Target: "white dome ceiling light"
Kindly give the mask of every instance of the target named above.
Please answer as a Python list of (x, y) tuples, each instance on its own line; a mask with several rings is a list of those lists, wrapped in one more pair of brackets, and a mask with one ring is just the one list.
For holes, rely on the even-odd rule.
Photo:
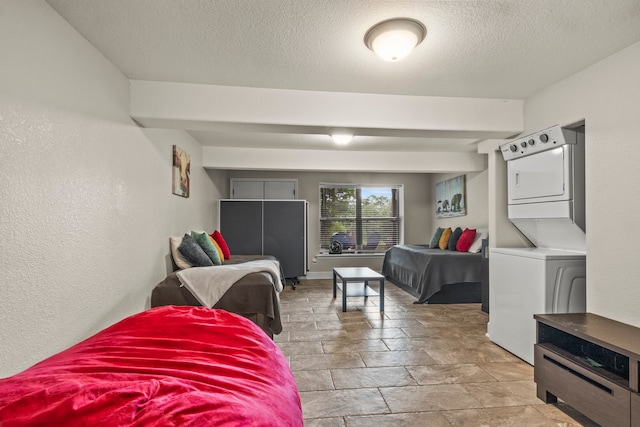
[(425, 39), (427, 30), (425, 26), (420, 22), (414, 19), (408, 18), (393, 18), (374, 25), (367, 31), (364, 37), (365, 45), (383, 59), (387, 61), (398, 61), (405, 57), (417, 46)]

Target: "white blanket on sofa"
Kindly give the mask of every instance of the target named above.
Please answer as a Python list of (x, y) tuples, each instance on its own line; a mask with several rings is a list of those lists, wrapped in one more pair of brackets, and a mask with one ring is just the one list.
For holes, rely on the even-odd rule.
[(271, 277), (274, 287), (277, 292), (281, 292), (283, 287), (280, 275), (280, 266), (278, 261), (272, 260), (257, 260), (239, 264), (212, 266), (214, 267), (196, 267), (190, 268), (177, 272), (177, 276), (182, 285), (186, 287), (203, 306), (211, 308), (224, 294), (233, 284), (248, 274), (259, 272), (267, 272)]

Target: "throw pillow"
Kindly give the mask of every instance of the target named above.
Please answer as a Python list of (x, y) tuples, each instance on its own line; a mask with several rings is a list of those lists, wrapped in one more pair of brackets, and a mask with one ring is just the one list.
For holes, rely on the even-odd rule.
[(450, 237), (448, 245), (448, 249), (451, 251), (456, 251), (456, 246), (459, 239), (463, 231), (461, 227), (457, 227), (452, 233), (451, 237)]
[(438, 248), (439, 246), (439, 241), (441, 236), (444, 229), (440, 227), (438, 227), (434, 233), (430, 242), (429, 247), (430, 248)]
[(460, 252), (467, 252), (473, 241), (475, 237), (476, 233), (476, 229), (470, 229), (466, 228), (461, 235), (456, 245), (456, 250)]
[(196, 241), (211, 260), (214, 265), (221, 265), (222, 263), (218, 252), (207, 234), (203, 232), (202, 233), (198, 233), (194, 231), (191, 231), (191, 237)]
[(448, 244), (450, 237), (452, 233), (452, 229), (448, 226), (447, 228), (443, 230), (441, 237), (439, 241), (439, 247), (441, 250), (445, 250), (448, 248)]
[(475, 238), (473, 242), (468, 250), (468, 252), (475, 253), (480, 252), (482, 248), (482, 240), (488, 238), (488, 231), (484, 230), (477, 229)]
[(182, 242), (178, 248), (179, 252), (195, 267), (213, 266), (214, 264), (204, 251), (195, 240), (188, 234), (184, 234)]
[(208, 235), (209, 240), (210, 240), (218, 252), (221, 263), (224, 263), (224, 255), (221, 248), (220, 247), (217, 242), (213, 239), (212, 235)]
[(174, 262), (179, 269), (187, 269), (193, 267), (193, 266), (181, 253), (178, 249), (182, 242), (183, 237), (170, 237), (170, 244), (171, 254)]
[(231, 256), (229, 248), (221, 233), (217, 230), (216, 229), (212, 235), (211, 235), (216, 242), (217, 242), (221, 249), (223, 253), (224, 257), (225, 260), (229, 260)]

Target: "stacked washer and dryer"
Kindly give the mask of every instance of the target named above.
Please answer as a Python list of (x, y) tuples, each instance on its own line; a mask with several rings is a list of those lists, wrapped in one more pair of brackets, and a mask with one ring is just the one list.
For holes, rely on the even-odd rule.
[(574, 129), (567, 129), (555, 126), (499, 146), (507, 163), (508, 181), (508, 218), (536, 246), (528, 248), (490, 248), (490, 317), (488, 325), (488, 335), (492, 341), (533, 365), (534, 344), (536, 340), (536, 325), (533, 314), (582, 312), (586, 311), (585, 156), (584, 126)]

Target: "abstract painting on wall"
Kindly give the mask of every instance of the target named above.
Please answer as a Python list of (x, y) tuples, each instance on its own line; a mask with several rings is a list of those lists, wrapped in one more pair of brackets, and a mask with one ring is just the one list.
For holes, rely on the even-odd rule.
[(446, 218), (466, 215), (465, 186), (465, 176), (463, 175), (442, 182), (436, 183), (436, 218)]
[(173, 149), (173, 178), (172, 193), (187, 198), (189, 197), (190, 181), (190, 156), (181, 148), (174, 144)]

